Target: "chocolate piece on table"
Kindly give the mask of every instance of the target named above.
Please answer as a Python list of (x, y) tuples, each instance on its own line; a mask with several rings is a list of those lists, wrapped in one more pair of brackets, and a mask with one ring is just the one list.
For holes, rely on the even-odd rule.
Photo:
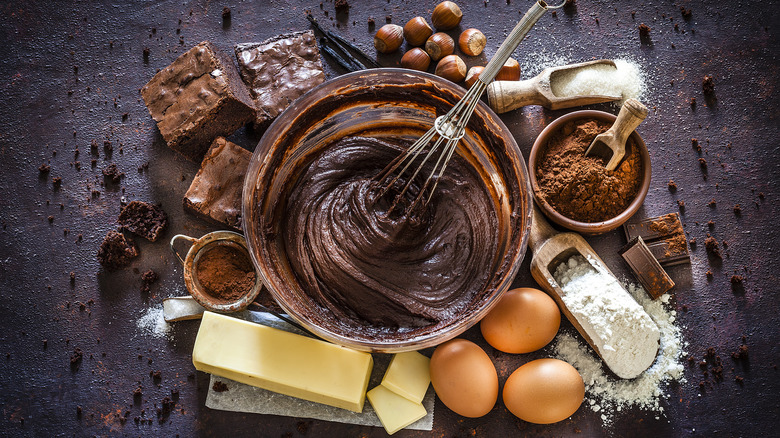
[(242, 226), (242, 199), (243, 181), (253, 153), (221, 137), (217, 137), (201, 162), (201, 168), (195, 176), (183, 199), (183, 205), (186, 210), (204, 218), (241, 230)]
[(205, 41), (181, 55), (174, 62), (157, 73), (141, 90), (141, 94), (163, 137), (169, 146), (191, 160), (199, 162), (214, 138), (230, 134), (254, 118), (254, 107), (253, 102), (231, 59), (217, 50), (211, 42)]
[(639, 222), (625, 223), (623, 227), (627, 240), (630, 241), (636, 237), (642, 237), (651, 252), (661, 265), (670, 266), (690, 262), (689, 250), (684, 230), (678, 213), (674, 212), (664, 215), (645, 219)]
[(258, 130), (263, 130), (296, 99), (325, 80), (320, 55), (313, 32), (311, 30), (277, 36), (258, 43), (239, 44), (235, 46), (235, 52), (241, 76), (255, 102), (256, 113), (255, 126)]
[(118, 231), (113, 230), (108, 232), (102, 243), (98, 250), (97, 257), (99, 262), (108, 271), (115, 271), (129, 265), (133, 258), (137, 257), (139, 253), (138, 249), (133, 240), (124, 236), (124, 234)]
[(166, 229), (168, 224), (168, 220), (167, 215), (160, 206), (155, 205), (141, 201), (132, 201), (121, 210), (118, 220), (120, 227), (154, 243)]
[(661, 266), (657, 259), (655, 258), (640, 236), (637, 236), (621, 249), (619, 253), (628, 264), (651, 297), (656, 299), (672, 288), (675, 284)]

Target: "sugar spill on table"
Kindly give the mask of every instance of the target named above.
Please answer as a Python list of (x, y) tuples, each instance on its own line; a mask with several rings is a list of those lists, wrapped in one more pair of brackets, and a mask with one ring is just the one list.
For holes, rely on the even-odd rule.
[(171, 327), (166, 321), (164, 317), (163, 307), (159, 305), (148, 308), (135, 323), (142, 334), (158, 338), (168, 337)]
[(655, 413), (658, 420), (665, 410), (663, 400), (669, 399), (668, 386), (674, 382), (682, 383), (686, 382), (682, 360), (688, 354), (684, 351), (688, 343), (682, 338), (681, 329), (677, 322), (677, 314), (670, 304), (671, 295), (665, 294), (656, 300), (651, 299), (641, 286), (624, 282), (624, 287), (654, 320), (660, 332), (660, 346), (658, 355), (654, 363), (635, 379), (627, 380), (612, 376), (598, 358), (578, 336), (563, 332), (558, 335), (554, 348), (555, 356), (572, 364), (580, 372), (586, 386), (586, 401), (584, 405), (594, 412), (599, 413), (602, 421), (608, 427), (613, 424), (616, 416), (632, 407)]

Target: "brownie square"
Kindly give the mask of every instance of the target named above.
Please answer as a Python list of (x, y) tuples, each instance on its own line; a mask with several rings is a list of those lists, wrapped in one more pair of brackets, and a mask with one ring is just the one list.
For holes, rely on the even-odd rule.
[(132, 201), (121, 210), (118, 220), (120, 227), (154, 243), (167, 228), (168, 222), (167, 214), (158, 206), (141, 201)]
[(220, 52), (206, 40), (183, 54), (167, 67), (158, 72), (141, 90), (141, 94), (163, 137), (169, 146), (191, 160), (199, 162), (214, 138), (221, 135), (229, 135), (254, 118), (253, 102), (234, 65), (230, 58)]
[(313, 32), (309, 30), (276, 36), (259, 43), (236, 44), (235, 51), (241, 76), (255, 102), (256, 118), (254, 122), (256, 129), (263, 130), (296, 99), (325, 80), (320, 55)]
[(137, 257), (139, 253), (138, 249), (133, 240), (126, 237), (119, 231), (112, 230), (108, 232), (102, 243), (98, 250), (97, 257), (99, 262), (107, 271), (114, 271), (125, 267), (130, 264), (133, 258)]
[(242, 194), (244, 178), (252, 156), (251, 152), (219, 136), (214, 142), (201, 163), (201, 168), (195, 176), (183, 199), (184, 209), (206, 219), (240, 230), (242, 226)]

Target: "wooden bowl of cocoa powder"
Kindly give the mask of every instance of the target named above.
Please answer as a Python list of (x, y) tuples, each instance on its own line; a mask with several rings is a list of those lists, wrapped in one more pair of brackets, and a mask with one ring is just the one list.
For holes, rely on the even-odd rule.
[(635, 130), (626, 142), (626, 155), (615, 171), (606, 171), (603, 159), (596, 157), (585, 157), (584, 153), (595, 136), (609, 129), (617, 117), (607, 112), (592, 110), (583, 110), (567, 114), (553, 121), (539, 135), (533, 145), (529, 158), (530, 181), (537, 204), (546, 216), (558, 225), (583, 234), (596, 235), (611, 231), (624, 223), (639, 210), (649, 190), (651, 175), (650, 157), (644, 142)]

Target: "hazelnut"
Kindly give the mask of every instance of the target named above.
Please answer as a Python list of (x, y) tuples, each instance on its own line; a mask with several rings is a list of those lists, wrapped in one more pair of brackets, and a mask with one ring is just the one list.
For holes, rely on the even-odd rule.
[(432, 14), (432, 22), (435, 28), (439, 30), (447, 30), (455, 28), (461, 22), (462, 16), (462, 11), (453, 1), (443, 1), (436, 6)]
[(461, 81), (465, 78), (466, 72), (466, 66), (463, 60), (458, 55), (448, 55), (440, 60), (436, 67), (435, 74), (441, 77), (456, 83)]
[(377, 51), (381, 53), (391, 53), (397, 50), (403, 42), (403, 30), (400, 25), (390, 24), (386, 24), (379, 29), (375, 35), (374, 40), (374, 45)]
[(429, 37), (425, 44), (425, 50), (430, 56), (432, 60), (437, 61), (444, 57), (453, 53), (454, 51), (454, 39), (445, 33), (439, 32)]
[(474, 66), (469, 69), (465, 79), (465, 83), (469, 88), (475, 83), (479, 76), (484, 70), (484, 66)]
[(521, 70), (518, 61), (510, 57), (501, 68), (497, 74), (495, 80), (500, 81), (516, 81), (520, 80)]
[(422, 71), (427, 71), (430, 64), (431, 59), (428, 54), (420, 48), (413, 48), (405, 53), (401, 59), (401, 66), (405, 68)]
[(459, 49), (465, 54), (471, 56), (477, 56), (482, 52), (486, 45), (486, 38), (484, 34), (477, 29), (471, 28), (462, 32), (459, 38)]
[(418, 16), (413, 18), (407, 22), (403, 29), (403, 36), (410, 45), (415, 46), (420, 46), (424, 44), (428, 38), (432, 35), (433, 31), (424, 18)]

